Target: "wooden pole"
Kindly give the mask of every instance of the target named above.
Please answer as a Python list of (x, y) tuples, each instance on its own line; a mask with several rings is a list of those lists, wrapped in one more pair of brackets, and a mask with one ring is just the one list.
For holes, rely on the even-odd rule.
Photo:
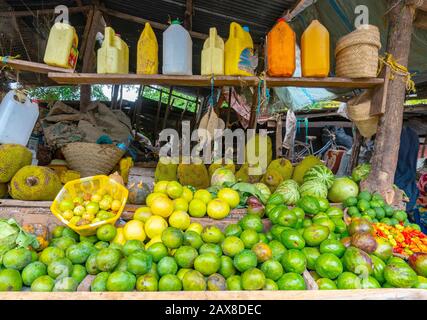
[(193, 0), (186, 0), (186, 8), (184, 22), (184, 27), (189, 31), (193, 30), (192, 29), (192, 25), (193, 7)]
[(358, 163), (361, 146), (362, 146), (363, 138), (356, 126), (353, 126), (354, 137), (353, 141), (352, 152), (349, 165), (348, 168), (349, 173), (351, 173), (354, 168), (356, 167)]
[[(400, 143), (400, 138), (402, 127), (405, 95), (406, 89), (406, 78), (398, 74), (394, 74), (394, 78), (390, 80), (386, 98), (387, 108), (380, 120), (376, 137), (374, 153), (372, 159), (372, 170), (370, 176), (362, 184), (362, 189), (367, 189), (372, 192), (378, 192), (383, 195), (388, 203), (393, 203), (394, 199), (398, 197), (393, 188), (394, 178), (397, 165)], [(408, 64), (415, 12), (416, 8), (414, 5), (408, 5), (408, 1), (396, 0), (389, 0), (389, 7), (394, 9), (389, 12), (390, 28), (387, 50), (395, 59), (400, 64), (406, 67)]]
[(257, 87), (253, 87), (254, 92), (252, 100), (252, 104), (250, 117), (248, 129), (256, 129), (257, 117), (258, 96), (258, 89)]

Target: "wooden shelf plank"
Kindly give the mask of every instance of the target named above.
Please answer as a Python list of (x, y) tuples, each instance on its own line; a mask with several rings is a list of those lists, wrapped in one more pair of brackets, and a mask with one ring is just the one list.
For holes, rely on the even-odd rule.
[[(212, 79), (208, 76), (195, 75), (191, 76), (144, 75), (128, 74), (105, 74), (83, 73), (63, 74), (65, 73), (49, 73), (48, 77), (60, 84), (124, 84), (163, 85), (182, 86), (209, 87)], [(339, 88), (372, 88), (383, 84), (384, 80), (379, 78), (359, 79), (337, 78), (275, 78), (267, 77), (266, 82), (268, 87), (279, 87), (292, 86), (296, 87)], [(260, 80), (258, 77), (216, 76), (214, 80), (215, 86), (257, 86)]]
[(57, 67), (50, 66), (42, 63), (33, 62), (17, 59), (8, 59), (6, 63), (0, 59), (0, 66), (9, 66), (13, 68), (14, 69), (21, 71), (25, 71), (44, 74), (48, 74), (50, 72), (61, 73), (65, 73), (69, 74), (74, 72), (74, 70), (72, 69), (68, 69)]

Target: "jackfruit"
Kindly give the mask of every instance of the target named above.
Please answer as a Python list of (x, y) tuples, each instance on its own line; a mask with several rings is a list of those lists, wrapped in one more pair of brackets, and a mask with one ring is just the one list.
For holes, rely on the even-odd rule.
[(5, 144), (0, 146), (0, 183), (6, 183), (10, 181), (19, 169), (23, 167), (31, 164), (32, 160), (32, 155), (31, 151), (23, 146), (15, 144)]
[(178, 181), (184, 186), (190, 185), (197, 189), (205, 189), (209, 187), (210, 183), (209, 174), (207, 169), (205, 165), (201, 163), (202, 164), (187, 164), (179, 163), (177, 171)]
[(282, 176), (278, 171), (274, 170), (267, 170), (261, 181), (263, 183), (267, 185), (272, 193), (275, 192), (275, 191), (277, 188), (284, 180)]
[(160, 158), (157, 164), (154, 177), (155, 177), (155, 182), (162, 181), (177, 181), (177, 169), (178, 165), (173, 163), (169, 163), (172, 162), (165, 158)]
[[(257, 165), (260, 163), (255, 159), (251, 158), (251, 156), (255, 155), (255, 157), (259, 158), (260, 156), (260, 142), (263, 142), (262, 138), (261, 140), (260, 139), (261, 135), (257, 134), (255, 136), (248, 140), (248, 141), (245, 148), (245, 156), (246, 162), (252, 165)], [(261, 164), (262, 166), (263, 173), (265, 173), (269, 164), (271, 163), (273, 157), (272, 142), (270, 137), (266, 136), (267, 147), (266, 150), (267, 161), (266, 165)], [(255, 138), (255, 143), (254, 150), (251, 150), (251, 146), (253, 138), (254, 140)], [(264, 150), (262, 149), (261, 149), (262, 152)]]
[(8, 194), (8, 188), (7, 184), (3, 183), (0, 183), (0, 199), (4, 199), (7, 198)]
[(9, 188), (9, 192), (12, 198), (17, 200), (38, 201), (52, 201), (56, 196), (62, 187), (60, 180), (56, 173), (50, 168), (38, 166), (25, 166), (19, 170), (11, 180)]
[(278, 158), (280, 159), (273, 160), (270, 164), (267, 169), (267, 171), (274, 170), (278, 172), (283, 178), (283, 181), (288, 180), (292, 178), (293, 171), (294, 169), (291, 162), (288, 160), (284, 158)]
[(60, 180), (62, 184), (65, 184), (70, 181), (76, 180), (81, 178), (81, 176), (79, 172), (71, 170), (67, 170), (63, 171), (59, 174)]
[(246, 163), (241, 166), (241, 167), (235, 175), (237, 181), (245, 182), (250, 183), (255, 183), (260, 182), (263, 176), (262, 174), (258, 175), (249, 175), (249, 165)]
[(322, 164), (321, 160), (315, 156), (311, 155), (306, 157), (303, 161), (294, 168), (293, 176), (292, 179), (295, 180), (300, 186), (303, 182), (305, 173), (310, 169), (316, 165)]
[(227, 169), (233, 172), (233, 174), (236, 172), (234, 163), (231, 163), (223, 164), (223, 160), (218, 160), (220, 161), (213, 162), (209, 167), (208, 169), (210, 180), (212, 176), (216, 169), (223, 168)]

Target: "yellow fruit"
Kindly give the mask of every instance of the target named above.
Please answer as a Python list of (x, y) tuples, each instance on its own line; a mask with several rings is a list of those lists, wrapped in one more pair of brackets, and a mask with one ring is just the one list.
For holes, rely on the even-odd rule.
[(206, 204), (210, 201), (212, 200), (212, 196), (209, 191), (202, 189), (201, 190), (197, 190), (194, 194), (194, 199), (198, 199), (202, 201)]
[(62, 171), (59, 176), (62, 184), (66, 184), (67, 182), (75, 180), (80, 179), (81, 176), (79, 172), (71, 170), (64, 170), (66, 171)]
[(151, 217), (152, 215), (151, 209), (149, 207), (145, 206), (138, 208), (135, 212), (133, 218), (134, 220), (138, 220), (143, 222), (146, 223), (147, 219)]
[(194, 187), (198, 189), (208, 188), (210, 184), (209, 175), (207, 168), (204, 164), (186, 164), (180, 163), (177, 170), (178, 181), (183, 185), (189, 185)]
[(167, 195), (172, 199), (176, 199), (182, 196), (183, 188), (181, 184), (175, 181), (172, 181), (168, 183), (167, 188)]
[(124, 232), (124, 228), (122, 227), (120, 227), (116, 229), (117, 232), (115, 237), (112, 241), (112, 243), (116, 243), (122, 245), (124, 245), (126, 242), (126, 238)]
[(82, 215), (82, 219), (88, 220), (91, 221), (95, 218), (95, 214), (87, 212), (86, 212)]
[(76, 225), (80, 219), (80, 218), (79, 216), (75, 216), (71, 218), (69, 222), (70, 225)]
[(0, 183), (0, 199), (3, 199), (7, 198), (8, 194), (8, 185), (5, 183)]
[(146, 250), (152, 245), (155, 243), (162, 242), (161, 239), (161, 234), (160, 236), (156, 236), (152, 238), (151, 239), (145, 246), (145, 250)]
[[(158, 162), (156, 167), (155, 174), (155, 180), (156, 182), (161, 181), (176, 181), (177, 179), (177, 169), (178, 165), (177, 164), (167, 163), (167, 159), (165, 158), (161, 158)], [(161, 161), (164, 160), (166, 161)]]
[(200, 223), (194, 222), (189, 225), (189, 227), (185, 230), (188, 231), (193, 231), (199, 234), (199, 235), (201, 234), (203, 230), (203, 226)]
[(162, 232), (168, 227), (168, 223), (167, 222), (163, 217), (154, 215), (147, 219), (145, 223), (144, 228), (146, 235), (151, 239), (152, 239), (157, 236), (161, 236)]
[(158, 193), (162, 193), (166, 194), (167, 190), (167, 188), (169, 181), (160, 181), (156, 183), (155, 183), (154, 187), (153, 192)]
[(177, 211), (183, 211), (187, 212), (188, 208), (188, 203), (185, 199), (181, 197), (182, 198), (178, 198), (174, 200), (173, 199), (174, 206), (174, 210)]
[(138, 220), (132, 220), (128, 222), (124, 226), (123, 230), (126, 240), (137, 240), (144, 241), (146, 237), (146, 235), (144, 229), (144, 223)]
[(61, 213), (63, 214), (61, 214), (64, 219), (69, 220), (72, 218), (73, 218), (74, 215), (72, 210), (67, 210), (63, 212)]
[(117, 200), (113, 200), (111, 206), (111, 210), (116, 212), (116, 211), (120, 210), (120, 209), (122, 205), (121, 201)]
[(166, 197), (157, 197), (153, 202), (151, 205), (151, 210), (154, 215), (158, 215), (163, 217), (165, 218), (169, 217), (172, 213), (174, 209), (174, 205), (172, 200), (171, 200)]
[(228, 204), (224, 201), (220, 199), (215, 199), (211, 201), (210, 201), (207, 206), (207, 210), (208, 216), (214, 219), (224, 219), (230, 212), (230, 208)]
[(156, 193), (152, 193), (148, 195), (146, 199), (146, 203), (148, 207), (151, 207), (152, 204), (155, 198), (156, 199), (158, 197), (162, 197), (167, 198), (167, 195), (163, 193), (162, 193), (154, 192)]
[(178, 229), (184, 230), (188, 228), (191, 222), (190, 216), (185, 212), (183, 211), (174, 211), (169, 218), (169, 225)]
[(15, 144), (4, 144), (0, 146), (0, 183), (5, 183), (9, 182), (18, 171), (22, 167), (30, 165), (32, 161), (32, 154), (30, 150), (21, 145)]
[(183, 187), (183, 192), (181, 197), (184, 198), (187, 202), (188, 204), (193, 198), (193, 192), (187, 187)]
[(278, 158), (280, 159), (273, 160), (268, 167), (267, 170), (274, 170), (280, 173), (283, 178), (283, 181), (288, 180), (292, 178), (293, 171), (294, 169), (291, 162), (287, 159), (283, 158)]
[(202, 200), (196, 199), (194, 199), (190, 202), (189, 207), (189, 214), (193, 217), (199, 217), (197, 218), (203, 217), (206, 213), (206, 205)]
[(240, 202), (240, 197), (238, 192), (237, 191), (230, 188), (223, 188), (218, 192), (217, 197), (222, 200), (226, 202), (230, 207), (232, 209), (238, 206)]

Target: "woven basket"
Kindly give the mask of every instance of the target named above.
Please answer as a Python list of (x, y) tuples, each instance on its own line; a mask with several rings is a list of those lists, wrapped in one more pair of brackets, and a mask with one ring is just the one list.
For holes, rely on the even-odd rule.
[(370, 90), (365, 92), (365, 93), (350, 100), (347, 104), (347, 113), (349, 117), (355, 124), (359, 130), (361, 135), (366, 138), (371, 138), (377, 131), (379, 116), (370, 116), (370, 112), (372, 99)]
[(84, 177), (99, 175), (108, 175), (126, 152), (113, 145), (100, 144), (90, 143), (76, 142), (67, 144), (66, 146), (62, 148), (62, 152), (70, 169), (80, 172), (81, 176)]
[(378, 52), (381, 47), (380, 34), (377, 26), (365, 25), (359, 28), (355, 31), (341, 38), (338, 42), (335, 50), (336, 62), (336, 74), (338, 77), (357, 78), (368, 78), (377, 77), (378, 65), (379, 57)]

